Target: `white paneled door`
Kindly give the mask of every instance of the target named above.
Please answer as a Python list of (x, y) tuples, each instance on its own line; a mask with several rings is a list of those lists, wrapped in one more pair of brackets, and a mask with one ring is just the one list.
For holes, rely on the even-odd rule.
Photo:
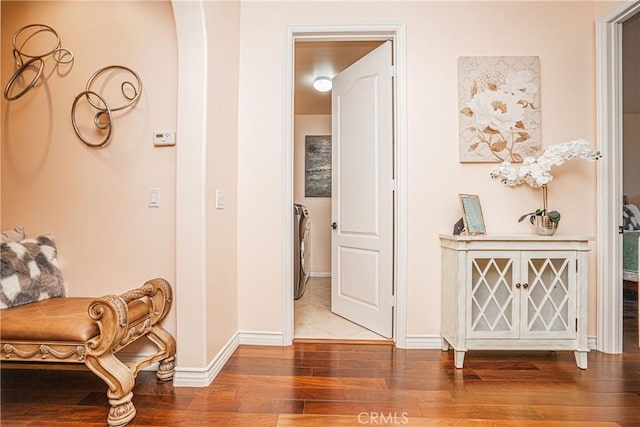
[(394, 200), (393, 161), (393, 89), (392, 43), (388, 41), (333, 78), (332, 95), (332, 166), (333, 170), (332, 189), (332, 311), (387, 338), (392, 338), (393, 322), (393, 205)]

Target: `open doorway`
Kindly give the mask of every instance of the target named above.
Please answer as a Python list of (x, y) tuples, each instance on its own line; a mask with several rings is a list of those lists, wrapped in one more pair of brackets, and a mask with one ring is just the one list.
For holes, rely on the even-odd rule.
[[(396, 75), (394, 81), (395, 98), (392, 116), (395, 129), (394, 140), (393, 168), (396, 173), (396, 200), (393, 208), (394, 228), (393, 251), (393, 280), (394, 292), (391, 296), (394, 301), (392, 320), (393, 337), (397, 346), (404, 348), (406, 344), (406, 192), (404, 185), (406, 178), (406, 121), (404, 103), (406, 96), (406, 89), (403, 85), (404, 78), (398, 78), (398, 74), (404, 77), (406, 59), (406, 55), (403, 49), (397, 49), (394, 54)], [(294, 156), (304, 156), (304, 152), (294, 148), (296, 134), (300, 134), (294, 115), (295, 46), (296, 42), (319, 43), (317, 47), (328, 42), (342, 42), (346, 45), (356, 46), (356, 41), (371, 45), (364, 50), (373, 48), (385, 40), (392, 40), (397, 46), (404, 45), (405, 30), (403, 25), (359, 26), (330, 27), (307, 26), (289, 28), (289, 44), (287, 85), (290, 91), (287, 103), (287, 117), (290, 121), (286, 123), (285, 129), (290, 129), (291, 135), (285, 134), (287, 140), (285, 158), (289, 159), (290, 170), (285, 170), (285, 174), (291, 178), (287, 182), (290, 187), (291, 199), (285, 201), (285, 223), (292, 225), (284, 229), (293, 228), (291, 213), (294, 201), (294, 188), (295, 174), (304, 174), (304, 168), (299, 166), (294, 169)], [(285, 280), (283, 292), (285, 315), (284, 342), (290, 342), (294, 338), (294, 320), (293, 273)], [(310, 210), (312, 229), (312, 242), (321, 236), (317, 234), (325, 230), (331, 233), (331, 218), (325, 222)], [(306, 292), (313, 288), (315, 279), (329, 281), (329, 264), (325, 264), (324, 270), (312, 261), (314, 265), (311, 269), (312, 282)], [(287, 235), (285, 241), (286, 250), (291, 251), (291, 241)], [(325, 126), (331, 121), (328, 115)], [(289, 274), (288, 267), (285, 275)], [(327, 212), (330, 205), (326, 205)]]
[(332, 236), (334, 232), (330, 226), (333, 222), (331, 185), (336, 172), (331, 170), (332, 152), (332, 92), (330, 86), (316, 88), (316, 84), (324, 79), (332, 79), (382, 44), (384, 40), (368, 40), (364, 41), (296, 41), (295, 46), (294, 133), (294, 181), (293, 185), (295, 209), (301, 211), (304, 222), (294, 223), (294, 298), (294, 338), (370, 340), (379, 340), (384, 338), (347, 317), (342, 317), (332, 312)]

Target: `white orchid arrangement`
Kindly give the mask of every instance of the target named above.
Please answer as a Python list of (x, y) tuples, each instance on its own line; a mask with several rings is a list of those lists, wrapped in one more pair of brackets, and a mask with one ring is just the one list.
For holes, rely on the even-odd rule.
[(525, 157), (522, 163), (517, 165), (505, 161), (491, 172), (491, 178), (500, 180), (503, 184), (514, 187), (523, 184), (527, 184), (533, 188), (543, 188), (543, 196), (544, 208), (524, 215), (519, 219), (519, 222), (528, 216), (533, 224), (534, 217), (548, 215), (553, 222), (559, 222), (561, 216), (557, 211), (547, 212), (547, 186), (552, 180), (551, 170), (552, 166), (559, 166), (568, 160), (575, 158), (581, 158), (591, 162), (601, 158), (601, 152), (589, 148), (589, 142), (583, 139), (577, 139), (572, 141), (564, 142), (547, 147), (537, 159), (530, 157)]
[(549, 183), (554, 178), (551, 174), (551, 166), (561, 166), (565, 161), (578, 157), (590, 161), (594, 161), (601, 157), (600, 152), (589, 148), (589, 142), (583, 139), (576, 140), (548, 146), (543, 152), (539, 158), (525, 157), (521, 164), (513, 164), (509, 161), (505, 161), (491, 172), (491, 177), (495, 179), (500, 179), (503, 184), (511, 186), (517, 186), (524, 183), (528, 184), (533, 188), (538, 188)]

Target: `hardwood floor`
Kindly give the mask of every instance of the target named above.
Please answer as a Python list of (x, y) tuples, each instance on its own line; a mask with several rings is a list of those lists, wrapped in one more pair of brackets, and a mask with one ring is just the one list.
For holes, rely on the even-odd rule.
[[(139, 412), (130, 426), (332, 426), (397, 425), (420, 426), (538, 426), (640, 426), (640, 350), (638, 346), (637, 297), (625, 303), (625, 354), (607, 355), (593, 351), (588, 355), (589, 367), (584, 372), (576, 367), (572, 352), (516, 352), (472, 351), (466, 356), (464, 370), (454, 369), (452, 352), (436, 350), (401, 350), (387, 344), (319, 343), (296, 343), (290, 347), (240, 346), (212, 384), (206, 388), (175, 388), (169, 383), (157, 382), (153, 372), (141, 372), (132, 399)], [(103, 382), (87, 371), (9, 369), (5, 363), (1, 372), (1, 426), (104, 426), (108, 409)]]

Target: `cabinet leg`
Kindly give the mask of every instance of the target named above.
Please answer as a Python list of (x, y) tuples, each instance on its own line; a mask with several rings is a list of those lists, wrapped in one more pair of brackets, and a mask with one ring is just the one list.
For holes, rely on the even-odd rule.
[(467, 352), (463, 351), (460, 351), (454, 350), (454, 361), (455, 367), (459, 369), (463, 368), (465, 353)]
[(441, 348), (443, 352), (444, 352), (448, 351), (450, 347), (449, 348), (449, 344), (447, 341), (443, 336), (441, 339)]
[(587, 369), (587, 352), (585, 351), (575, 351), (574, 353), (577, 366), (581, 369)]

